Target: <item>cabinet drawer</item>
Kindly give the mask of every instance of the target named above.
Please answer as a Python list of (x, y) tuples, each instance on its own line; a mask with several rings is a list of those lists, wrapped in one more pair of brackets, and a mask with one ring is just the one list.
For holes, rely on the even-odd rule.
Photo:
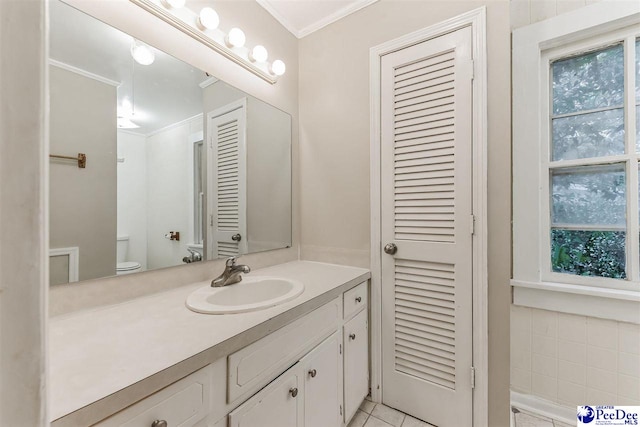
[(279, 375), (308, 351), (336, 330), (340, 322), (341, 316), (342, 301), (339, 297), (288, 325), (242, 349), (228, 357), (228, 387), (227, 401), (232, 402), (262, 387)]
[(367, 306), (368, 296), (367, 282), (363, 282), (350, 290), (344, 293), (344, 320), (348, 319), (355, 314)]
[(210, 390), (211, 380), (209, 367), (205, 367), (167, 387), (107, 419), (96, 425), (102, 427), (112, 426), (133, 427), (150, 427), (155, 420), (165, 420), (169, 426), (191, 427), (206, 417), (209, 412), (210, 400)]

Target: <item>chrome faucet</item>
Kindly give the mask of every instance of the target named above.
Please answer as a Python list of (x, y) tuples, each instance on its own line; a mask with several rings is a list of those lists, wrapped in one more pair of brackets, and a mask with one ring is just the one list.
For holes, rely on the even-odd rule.
[(211, 287), (221, 287), (234, 284), (240, 282), (242, 279), (241, 273), (247, 274), (251, 271), (250, 267), (246, 265), (237, 265), (236, 262), (240, 255), (231, 257), (226, 260), (226, 267), (224, 271), (221, 275), (211, 281)]
[(189, 263), (202, 261), (202, 257), (201, 253), (190, 248), (187, 248), (187, 250), (190, 254), (189, 256), (183, 257), (182, 261), (185, 263)]

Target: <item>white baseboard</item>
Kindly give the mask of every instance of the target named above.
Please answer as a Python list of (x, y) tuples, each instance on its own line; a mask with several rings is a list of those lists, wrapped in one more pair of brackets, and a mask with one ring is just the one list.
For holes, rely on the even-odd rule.
[(533, 395), (516, 392), (512, 390), (510, 393), (511, 405), (512, 406), (530, 413), (534, 415), (538, 415), (571, 425), (575, 425), (576, 421), (576, 409), (569, 408)]

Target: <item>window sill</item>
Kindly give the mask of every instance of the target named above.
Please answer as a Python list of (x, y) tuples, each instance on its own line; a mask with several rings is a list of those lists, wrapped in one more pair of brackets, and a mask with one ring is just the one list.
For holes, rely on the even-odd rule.
[(578, 285), (546, 282), (529, 282), (512, 279), (511, 284), (513, 288), (513, 304), (523, 306), (547, 310), (640, 324), (640, 291), (619, 290)]

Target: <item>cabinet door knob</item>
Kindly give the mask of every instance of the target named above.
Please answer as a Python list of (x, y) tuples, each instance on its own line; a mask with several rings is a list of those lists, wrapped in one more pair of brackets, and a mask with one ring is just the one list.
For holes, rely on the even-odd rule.
[(240, 242), (242, 237), (241, 236), (240, 234), (236, 234), (232, 236), (231, 239), (236, 242)]
[(356, 336), (356, 334), (352, 333), (350, 334), (349, 335), (349, 339), (351, 340), (355, 340)]
[(291, 388), (289, 391), (290, 395), (295, 398), (298, 394), (298, 388)]
[(359, 296), (355, 298), (355, 301), (358, 303), (360, 303), (362, 300), (363, 299)]
[(308, 371), (309, 375), (313, 378), (315, 378), (317, 374), (317, 373), (316, 369), (312, 369)]
[(151, 425), (151, 427), (168, 427), (168, 423), (164, 420), (155, 420)]

